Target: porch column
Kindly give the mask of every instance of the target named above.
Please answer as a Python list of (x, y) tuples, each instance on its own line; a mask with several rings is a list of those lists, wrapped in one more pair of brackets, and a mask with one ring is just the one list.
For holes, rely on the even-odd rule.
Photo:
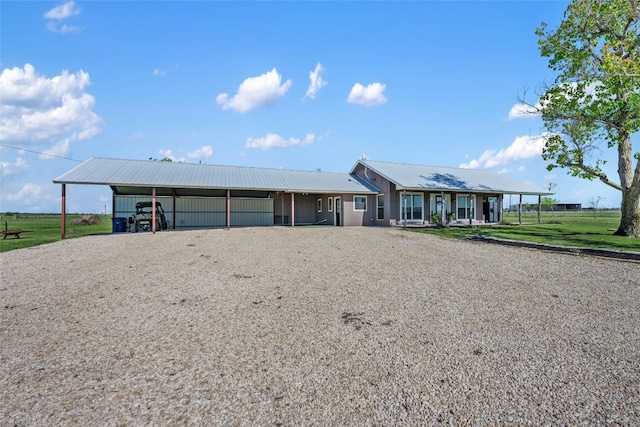
[(152, 234), (156, 234), (156, 217), (157, 219), (156, 212), (156, 187), (152, 187)]
[(504, 200), (503, 195), (499, 195), (498, 197), (499, 203), (498, 218), (498, 222), (501, 223), (503, 222), (503, 206)]
[(66, 184), (62, 183), (61, 202), (61, 239), (64, 240), (66, 236)]
[(445, 194), (442, 190), (441, 195), (442, 208), (441, 211), (441, 225), (445, 226), (446, 210), (446, 205)]
[(538, 224), (541, 224), (541, 195), (538, 195)]
[(522, 194), (520, 194), (519, 197), (519, 224), (522, 224)]
[(230, 193), (230, 189), (227, 189), (226, 196), (226, 227), (228, 231), (230, 228), (230, 212), (231, 206), (230, 200), (231, 202)]
[(291, 226), (294, 227), (295, 225), (294, 217), (295, 205), (294, 198), (294, 194), (292, 191), (291, 196)]
[(406, 190), (403, 190), (403, 195), (402, 200), (401, 207), (403, 214), (403, 225), (407, 226), (406, 225), (407, 218), (406, 217)]

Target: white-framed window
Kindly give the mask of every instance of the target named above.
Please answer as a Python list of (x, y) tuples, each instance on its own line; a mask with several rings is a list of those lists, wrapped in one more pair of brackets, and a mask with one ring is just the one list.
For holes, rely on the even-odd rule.
[(353, 206), (355, 211), (366, 211), (367, 209), (367, 197), (365, 196), (358, 196), (354, 195), (353, 198), (353, 202), (354, 202)]
[(458, 220), (465, 219), (473, 219), (475, 212), (475, 195), (464, 194), (460, 194), (456, 196), (456, 214)]
[(384, 195), (377, 195), (377, 220), (384, 220)]
[(400, 209), (400, 218), (408, 220), (423, 220), (423, 193), (402, 193), (400, 200), (401, 204)]
[(319, 198), (317, 200), (317, 210), (318, 212), (322, 212), (322, 200), (323, 199)]
[(328, 212), (332, 212), (333, 210), (333, 197), (328, 197)]

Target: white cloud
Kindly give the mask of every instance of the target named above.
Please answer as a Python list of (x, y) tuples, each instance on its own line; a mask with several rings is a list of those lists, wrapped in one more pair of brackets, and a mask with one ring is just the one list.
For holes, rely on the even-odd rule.
[(506, 174), (511, 172), (511, 169), (505, 168), (503, 168), (496, 172), (499, 174)]
[(187, 153), (187, 158), (196, 159), (207, 158), (212, 156), (214, 152), (214, 150), (212, 146), (202, 146), (194, 151)]
[(79, 9), (75, 8), (75, 1), (70, 1), (56, 7), (50, 10), (43, 15), (47, 19), (54, 19), (58, 20), (65, 19), (69, 17), (78, 15), (80, 13)]
[(72, 141), (87, 139), (101, 132), (102, 119), (92, 111), (95, 102), (94, 97), (84, 92), (90, 81), (89, 74), (83, 71), (71, 74), (65, 69), (60, 75), (50, 78), (38, 75), (31, 64), (25, 64), (24, 68), (15, 67), (11, 69), (4, 69), (0, 75), (0, 90), (2, 94), (0, 101), (0, 142), (14, 142), (37, 143), (43, 142), (54, 143), (68, 139)]
[(360, 104), (368, 107), (372, 106), (381, 105), (387, 102), (387, 98), (382, 94), (386, 88), (386, 84), (376, 83), (368, 84), (366, 87), (359, 83), (356, 83), (352, 88), (347, 100), (350, 103)]
[(327, 85), (327, 82), (323, 79), (321, 75), (324, 69), (320, 63), (318, 63), (313, 71), (309, 72), (310, 84), (305, 94), (305, 98), (308, 97), (314, 100), (316, 95), (321, 88)]
[(311, 144), (320, 139), (312, 134), (307, 134), (304, 139), (294, 138), (286, 139), (276, 134), (269, 133), (266, 137), (258, 138), (248, 138), (244, 148), (258, 148), (264, 150), (275, 148), (285, 148), (295, 146), (303, 146)]
[(70, 1), (56, 7), (48, 11), (44, 14), (44, 18), (49, 20), (46, 26), (47, 29), (53, 32), (66, 34), (80, 31), (80, 27), (61, 22), (61, 21), (80, 14), (80, 10), (76, 6), (74, 1)]
[(44, 150), (42, 154), (38, 158), (48, 160), (58, 157), (64, 157), (68, 155), (70, 151), (70, 140), (66, 138), (66, 140), (58, 142), (48, 149)]
[(155, 76), (164, 76), (167, 74), (167, 70), (163, 70), (156, 68), (154, 70), (153, 68), (152, 74)]
[(252, 77), (248, 78), (241, 83), (236, 94), (231, 99), (227, 93), (220, 93), (216, 98), (217, 104), (221, 105), (224, 110), (232, 110), (244, 113), (256, 108), (266, 105), (274, 103), (277, 99), (285, 94), (293, 83), (288, 79), (281, 85), (282, 77), (274, 67), (272, 70), (257, 77)]
[(79, 27), (74, 25), (70, 25), (66, 23), (60, 23), (53, 21), (47, 22), (46, 28), (51, 31), (56, 33), (65, 34), (78, 32), (82, 29)]
[(13, 194), (7, 194), (5, 198), (9, 201), (22, 201), (26, 199), (29, 200), (37, 200), (41, 198), (43, 193), (43, 187), (39, 185), (32, 183), (28, 183), (23, 185), (21, 189), (17, 193)]
[(539, 103), (535, 107), (527, 104), (515, 104), (511, 109), (508, 115), (508, 120), (520, 118), (531, 118), (538, 117), (541, 115), (540, 111), (541, 107)]
[(6, 177), (11, 175), (15, 175), (19, 174), (24, 171), (25, 171), (29, 168), (28, 164), (23, 158), (17, 157), (15, 163), (5, 162), (4, 161), (0, 162), (1, 176)]
[(143, 133), (139, 132), (136, 132), (128, 137), (129, 140), (133, 141), (137, 140), (141, 140), (145, 138), (144, 137)]
[(527, 136), (517, 137), (509, 147), (498, 151), (494, 150), (486, 150), (477, 160), (473, 159), (467, 163), (460, 164), (460, 168), (472, 169), (485, 168), (490, 168), (498, 166), (510, 164), (518, 161), (538, 157), (540, 157), (548, 135), (546, 133), (535, 137)]

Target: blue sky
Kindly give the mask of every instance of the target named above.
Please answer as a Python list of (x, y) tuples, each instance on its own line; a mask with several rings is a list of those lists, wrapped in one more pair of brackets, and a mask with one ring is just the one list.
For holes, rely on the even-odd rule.
[[(347, 172), (362, 154), (374, 160), (442, 166), (483, 168), (541, 187), (553, 181), (557, 200), (588, 204), (591, 197), (603, 197), (601, 205), (619, 207), (620, 193), (600, 183), (570, 177), (562, 170), (547, 171), (540, 156), (543, 127), (540, 118), (511, 114), (525, 88), (532, 102), (537, 88), (555, 78), (538, 52), (535, 30), (542, 20), (556, 28), (569, 2), (561, 1), (263, 2), (167, 1), (113, 2), (101, 1), (53, 2), (1, 1), (1, 105), (0, 152), (2, 168), (0, 211), (59, 212), (61, 188), (51, 181), (90, 157), (141, 159), (170, 157), (177, 161), (213, 164)], [(68, 212), (111, 212), (110, 187), (72, 186), (67, 187)], [(603, 153), (610, 159), (607, 171), (615, 175), (615, 153)]]

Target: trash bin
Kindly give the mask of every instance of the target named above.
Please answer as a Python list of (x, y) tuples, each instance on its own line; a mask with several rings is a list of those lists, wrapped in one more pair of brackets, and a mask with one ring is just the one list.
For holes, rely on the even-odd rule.
[(125, 232), (126, 230), (126, 218), (116, 217), (117, 218), (112, 218), (113, 222), (113, 226), (112, 229), (113, 233), (118, 233)]

